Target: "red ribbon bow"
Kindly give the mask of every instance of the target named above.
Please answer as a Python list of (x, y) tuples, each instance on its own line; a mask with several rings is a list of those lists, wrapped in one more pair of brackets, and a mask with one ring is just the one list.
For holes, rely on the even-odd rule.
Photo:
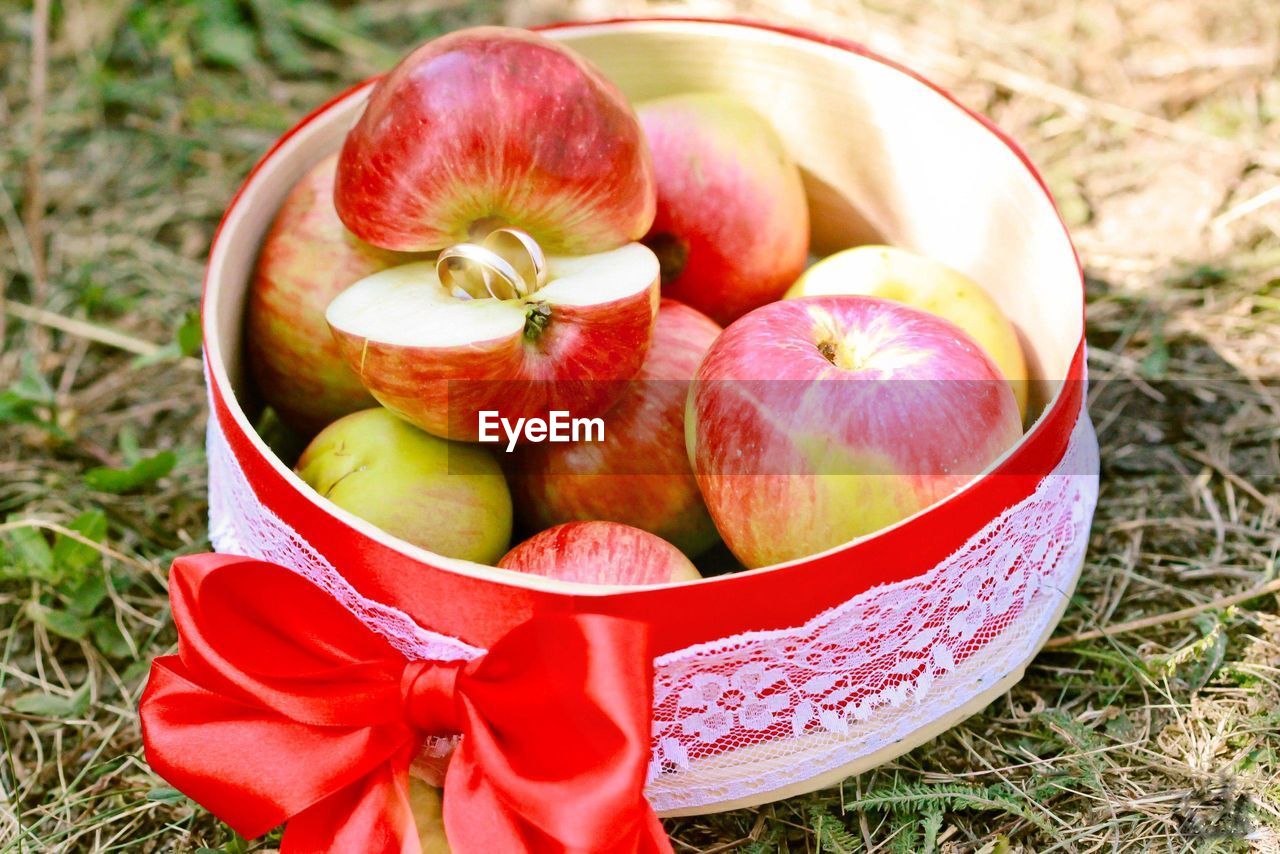
[(645, 630), (639, 623), (598, 615), (559, 615), (535, 618), (511, 631), (480, 658), (465, 663), (408, 661), (325, 592), (288, 569), (264, 561), (208, 554), (176, 559), (170, 574), (170, 599), (179, 637), (179, 654), (156, 659), (140, 707), (147, 760), (156, 772), (246, 837), (256, 837), (287, 821), (282, 847), (285, 852), (415, 852), (419, 848), (408, 800), (408, 766), (427, 735), (463, 734), (444, 777), (444, 821), (451, 849), (459, 854), (506, 852), (671, 852), (670, 843), (642, 792), (649, 747), (652, 673)]

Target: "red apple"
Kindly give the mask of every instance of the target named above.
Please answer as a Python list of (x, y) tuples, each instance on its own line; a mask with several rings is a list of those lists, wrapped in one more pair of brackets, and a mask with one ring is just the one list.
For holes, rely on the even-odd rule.
[(567, 581), (598, 584), (623, 585), (654, 584), (700, 579), (698, 571), (685, 555), (673, 545), (650, 533), (624, 524), (606, 521), (568, 522), (543, 531), (516, 546), (499, 561), (498, 566), (508, 570)]
[(657, 214), (645, 241), (661, 258), (664, 295), (686, 302), (725, 326), (752, 309), (780, 298), (805, 267), (809, 243), (808, 210), (800, 174), (771, 125), (749, 106), (727, 95), (692, 94), (667, 97), (640, 105), (639, 116), (652, 153), (657, 187)]
[(544, 418), (552, 411), (562, 411), (577, 419), (601, 416), (625, 390), (625, 382), (637, 375), (647, 352), (658, 304), (658, 263), (652, 252), (638, 242), (594, 255), (547, 258), (545, 285), (529, 281), (524, 290), (477, 297), (441, 281), (434, 263), (413, 263), (367, 277), (337, 297), (330, 305), (326, 317), (347, 362), (378, 401), (422, 429), (439, 436), (471, 441), (483, 438), (481, 418), (490, 413), (514, 423), (519, 419)]
[(518, 516), (533, 531), (572, 520), (609, 520), (635, 526), (664, 538), (694, 557), (718, 541), (716, 530), (706, 510), (688, 462), (684, 434), (684, 414), (688, 388), (705, 353), (720, 332), (720, 327), (701, 313), (673, 300), (661, 300), (651, 346), (639, 374), (604, 418), (604, 441), (563, 444), (521, 444), (508, 469)]
[(747, 315), (723, 332), (705, 357), (690, 395), (687, 428), (691, 459), (709, 510), (726, 544), (747, 567), (760, 567), (820, 552), (900, 521), (959, 489), (1016, 443), (1021, 435), (1018, 406), (1010, 387), (990, 357), (961, 329), (948, 321), (896, 302), (861, 296), (808, 297), (769, 305)]
[(642, 237), (653, 220), (654, 194), (651, 164), (635, 114), (620, 91), (584, 59), (558, 43), (524, 30), (482, 26), (441, 36), (412, 52), (376, 85), (361, 119), (348, 135), (341, 154), (335, 198), (339, 214), (353, 232), (373, 244), (399, 250), (435, 250), (467, 240), (497, 222), (526, 230), (549, 251), (584, 255), (613, 248)]
[(326, 305), (347, 286), (379, 270), (412, 260), (414, 256), (382, 250), (358, 240), (344, 227), (333, 206), (333, 187), (337, 156), (327, 158), (302, 177), (284, 201), (263, 244), (248, 297), (246, 335), (249, 365), (263, 397), (290, 427), (310, 435), (341, 416), (374, 404), (372, 399), (345, 362), (324, 321)]

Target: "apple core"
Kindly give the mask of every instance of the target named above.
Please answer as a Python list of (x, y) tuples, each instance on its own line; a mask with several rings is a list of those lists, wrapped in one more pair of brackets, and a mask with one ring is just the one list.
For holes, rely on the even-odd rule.
[(662, 284), (667, 285), (679, 278), (683, 273), (689, 259), (689, 246), (686, 241), (667, 231), (647, 236), (641, 241), (652, 250), (659, 260)]

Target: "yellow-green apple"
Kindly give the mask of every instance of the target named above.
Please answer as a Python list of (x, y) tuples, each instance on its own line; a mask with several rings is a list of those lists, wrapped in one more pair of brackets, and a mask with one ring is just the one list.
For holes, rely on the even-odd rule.
[(320, 432), (306, 448), (295, 467), (299, 476), (326, 499), (396, 537), (443, 556), (491, 564), (508, 548), (512, 524), (512, 509), (509, 491), (499, 465), (487, 449), (474, 445), (450, 442), (418, 430), (383, 408), (374, 408), (345, 416)]
[(623, 585), (656, 584), (697, 579), (701, 577), (696, 568), (678, 548), (653, 534), (628, 525), (607, 521), (582, 521), (562, 524), (540, 532), (516, 546), (499, 561), (498, 566), (508, 570), (566, 581), (596, 584)]
[(639, 371), (647, 351), (658, 306), (658, 259), (639, 242), (596, 254), (547, 258), (545, 284), (527, 283), (528, 293), (500, 292), (500, 296), (475, 296), (442, 282), (435, 263), (419, 262), (382, 271), (352, 286), (331, 302), (326, 316), (345, 359), (379, 402), (430, 433), (471, 442), (483, 438), (482, 418), (545, 418), (555, 410), (580, 419), (602, 415)]
[(443, 799), (441, 790), (411, 775), (409, 781), (409, 804), (416, 827), (421, 854), (450, 854), (451, 849), (446, 838), (443, 817)]
[(686, 426), (691, 459), (707, 506), (726, 544), (747, 567), (756, 568), (817, 553), (895, 523), (956, 491), (998, 459), (1022, 434), (1012, 390), (988, 355), (965, 333), (951, 322), (896, 302), (856, 295), (785, 300), (757, 309), (726, 329), (711, 347), (691, 388)]
[(855, 294), (890, 299), (930, 312), (954, 323), (971, 336), (993, 359), (1011, 385), (1022, 416), (1026, 415), (1028, 384), (1025, 358), (1013, 325), (988, 293), (977, 283), (963, 274), (935, 260), (900, 248), (878, 245), (866, 245), (835, 253), (809, 268), (787, 292), (786, 298), (844, 294)]
[(262, 246), (249, 293), (246, 320), (246, 344), (250, 367), (262, 396), (289, 426), (309, 436), (331, 421), (346, 414), (373, 405), (372, 399), (344, 362), (323, 318), (329, 301), (349, 285), (379, 270), (413, 260), (414, 256), (376, 248), (357, 239), (343, 226), (332, 203), (336, 155), (325, 159), (302, 177), (283, 202)]
[(464, 241), (500, 222), (526, 230), (551, 253), (588, 254), (613, 248), (642, 237), (653, 219), (654, 189), (650, 159), (635, 115), (622, 93), (593, 66), (566, 47), (525, 30), (481, 26), (444, 35), (414, 50), (374, 87), (365, 112), (349, 134), (341, 151), (335, 197), (338, 212), (352, 232), (374, 244), (396, 250), (435, 250)]
[(730, 96), (709, 93), (671, 96), (639, 105), (638, 112), (653, 158), (657, 190), (657, 213), (645, 241), (661, 260), (664, 294), (686, 303), (725, 325), (754, 308), (781, 297), (805, 266), (809, 243), (808, 211), (800, 173), (774, 129), (751, 107)]
[(676, 300), (661, 300), (650, 349), (640, 371), (619, 400), (604, 416), (603, 440), (591, 442), (524, 444), (517, 448), (507, 468), (518, 520), (529, 530), (538, 530), (568, 521), (607, 520), (629, 524), (662, 537), (693, 557), (717, 542), (718, 536), (704, 505), (688, 462), (684, 434), (684, 414), (688, 388), (704, 355), (721, 330), (710, 318)]

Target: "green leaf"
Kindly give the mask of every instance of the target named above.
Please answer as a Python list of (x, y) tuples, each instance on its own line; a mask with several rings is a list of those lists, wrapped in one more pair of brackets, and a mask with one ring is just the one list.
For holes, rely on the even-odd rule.
[(151, 484), (168, 474), (173, 468), (176, 462), (176, 455), (170, 451), (164, 451), (152, 456), (140, 459), (126, 468), (96, 467), (85, 473), (84, 480), (87, 485), (96, 490), (118, 494), (130, 492)]
[(305, 438), (296, 433), (282, 421), (274, 408), (268, 405), (262, 411), (255, 425), (255, 430), (277, 457), (290, 465), (296, 461), (306, 446)]
[(147, 801), (156, 801), (170, 803), (182, 801), (186, 798), (180, 791), (172, 787), (166, 786), (159, 786), (149, 791), (146, 796)]
[(304, 44), (291, 27), (283, 13), (282, 4), (277, 0), (250, 0), (249, 5), (258, 24), (263, 45), (277, 67), (287, 75), (300, 75), (312, 72), (315, 67)]
[(0, 423), (35, 426), (60, 439), (66, 439), (67, 435), (58, 424), (56, 402), (56, 394), (46, 378), (40, 373), (33, 354), (27, 352), (22, 359), (19, 376), (8, 389), (0, 394)]
[[(88, 568), (101, 564), (102, 553), (84, 543), (62, 534), (56, 534), (52, 554), (53, 563), (61, 572), (78, 575)], [(96, 543), (102, 543), (105, 539), (107, 528), (107, 518), (101, 510), (94, 509), (80, 514), (68, 525), (69, 529)]]
[(67, 697), (39, 692), (31, 692), (18, 697), (11, 705), (15, 711), (25, 714), (51, 718), (64, 719), (80, 717), (89, 709), (89, 683), (85, 682), (71, 697)]
[(816, 834), (818, 849), (827, 854), (850, 854), (863, 850), (863, 843), (847, 829), (842, 821), (819, 806), (813, 805), (810, 809), (810, 823)]
[(151, 663), (149, 657), (145, 657), (134, 661), (127, 665), (121, 675), (121, 681), (128, 685), (132, 685), (142, 681), (149, 675), (151, 668)]
[(54, 554), (42, 530), (34, 527), (21, 527), (8, 532), (12, 548), (23, 568), (43, 577), (51, 577), (54, 564)]
[(124, 765), (130, 761), (130, 757), (121, 755), (108, 758), (93, 766), (88, 771), (88, 778), (92, 780), (97, 780), (120, 769)]
[(892, 837), (887, 850), (903, 854), (921, 854), (924, 849), (920, 825), (917, 817), (913, 814), (908, 814), (896, 821)]
[(95, 646), (106, 656), (119, 659), (130, 658), (134, 657), (134, 649), (115, 620), (110, 617), (104, 616), (93, 619), (91, 623), (92, 640)]
[(39, 404), (52, 405), (56, 399), (56, 394), (52, 386), (39, 370), (33, 353), (28, 352), (22, 357), (20, 376), (9, 389), (24, 400)]
[(1157, 318), (1153, 326), (1151, 338), (1151, 348), (1140, 364), (1140, 371), (1144, 378), (1151, 380), (1160, 380), (1165, 377), (1170, 359), (1170, 353), (1164, 333), (1162, 318)]
[(285, 13), (290, 24), (301, 35), (327, 45), (341, 54), (364, 61), (375, 66), (388, 68), (395, 64), (399, 58), (396, 51), (377, 40), (366, 37), (349, 26), (337, 11), (318, 4), (306, 3), (285, 5)]
[(117, 444), (120, 450), (124, 462), (130, 465), (134, 464), (143, 457), (136, 429), (130, 424), (125, 423), (119, 431), (117, 437)]
[(196, 311), (190, 311), (185, 314), (182, 322), (175, 332), (175, 342), (181, 354), (188, 357), (194, 357), (200, 354), (202, 343), (202, 332), (200, 314)]
[(238, 27), (215, 23), (200, 27), (197, 31), (198, 48), (202, 57), (210, 62), (236, 68), (252, 65), (254, 58), (254, 43), (252, 34)]
[(70, 612), (53, 609), (33, 600), (27, 603), (26, 612), (32, 621), (43, 626), (49, 631), (60, 636), (73, 640), (81, 640), (87, 636), (89, 628), (85, 621)]
[(935, 805), (926, 808), (921, 827), (924, 836), (923, 851), (927, 854), (933, 854), (937, 849), (938, 837), (942, 828), (944, 817), (944, 813), (941, 807)]
[(104, 576), (99, 573), (84, 577), (64, 595), (68, 610), (75, 615), (82, 617), (89, 617), (107, 597), (107, 587)]

